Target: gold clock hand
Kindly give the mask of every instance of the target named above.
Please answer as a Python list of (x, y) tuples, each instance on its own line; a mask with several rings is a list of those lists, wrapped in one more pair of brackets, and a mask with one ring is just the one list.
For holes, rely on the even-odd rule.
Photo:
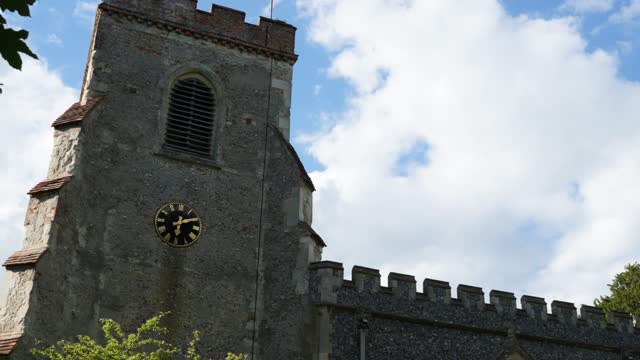
[(183, 222), (183, 217), (181, 216), (179, 216), (179, 218), (177, 222), (173, 222), (173, 225), (177, 227), (174, 232), (177, 237), (181, 232), (180, 228)]
[(183, 224), (191, 222), (197, 221), (201, 220), (198, 218), (191, 218), (187, 219), (183, 219), (181, 223)]

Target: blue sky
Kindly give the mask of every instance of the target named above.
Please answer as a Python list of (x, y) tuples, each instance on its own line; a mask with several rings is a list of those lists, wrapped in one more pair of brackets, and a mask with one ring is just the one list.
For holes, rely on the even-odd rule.
[[(292, 128), (295, 142), (296, 134), (311, 133), (320, 127), (325, 126), (330, 113), (337, 113), (344, 110), (347, 96), (352, 90), (343, 79), (328, 75), (327, 70), (336, 51), (327, 50), (309, 38), (309, 17), (299, 12), (295, 2), (291, 0), (276, 1), (273, 17), (297, 26), (296, 52), (301, 56), (295, 67), (295, 78), (292, 105)], [(33, 9), (32, 20), (9, 15), (10, 22), (26, 28), (31, 32), (29, 42), (36, 50), (39, 56), (46, 60), (51, 68), (59, 71), (65, 83), (75, 88), (80, 88), (93, 22), (94, 7), (97, 1), (77, 1), (54, 2), (40, 0)], [(623, 24), (611, 24), (607, 18), (623, 6), (628, 5), (629, 1), (618, 0), (610, 10), (603, 12), (589, 12), (576, 14), (563, 6), (564, 0), (500, 0), (508, 14), (547, 19), (558, 17), (577, 16), (580, 32), (587, 42), (588, 50), (603, 49), (609, 52), (616, 52), (620, 63), (619, 77), (633, 81), (640, 81), (640, 36), (640, 22), (636, 21)], [(259, 16), (268, 16), (269, 2), (245, 0), (238, 1), (218, 0), (218, 4), (244, 11), (247, 15), (246, 22), (257, 23)], [(302, 160), (309, 171), (319, 170), (323, 166), (305, 151), (300, 151)], [(211, 2), (200, 0), (198, 7), (203, 10), (209, 10)]]
[[(606, 290), (605, 284), (640, 252), (640, 132), (640, 35), (640, 0), (297, 0), (277, 1), (273, 16), (297, 26), (296, 52), (301, 55), (294, 69), (292, 112), (292, 140), (318, 189), (314, 196), (314, 227), (328, 243), (324, 258), (364, 266), (463, 283), (587, 303)], [(27, 62), (21, 74), (0, 66), (0, 79), (6, 91), (0, 98), (1, 120), (10, 125), (0, 136), (0, 158), (8, 185), (2, 190), (0, 234), (7, 242), (0, 246), (0, 256), (19, 248), (28, 185), (43, 179), (51, 146), (49, 123), (73, 102), (82, 80), (96, 2), (79, 0), (60, 2), (40, 0), (30, 20), (9, 16), (10, 23), (31, 30), (29, 42), (43, 62)], [(246, 11), (248, 22), (255, 23), (268, 7), (268, 2), (219, 0), (218, 4)], [(201, 0), (198, 6), (205, 11), (211, 4)]]

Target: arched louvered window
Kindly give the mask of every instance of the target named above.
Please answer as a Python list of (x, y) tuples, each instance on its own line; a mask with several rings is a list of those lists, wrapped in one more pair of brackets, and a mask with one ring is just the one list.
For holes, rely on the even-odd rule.
[(164, 147), (170, 150), (206, 157), (212, 157), (212, 141), (214, 126), (215, 104), (215, 98), (211, 87), (197, 77), (191, 76), (182, 78), (176, 81), (171, 91), (167, 116), (167, 124)]

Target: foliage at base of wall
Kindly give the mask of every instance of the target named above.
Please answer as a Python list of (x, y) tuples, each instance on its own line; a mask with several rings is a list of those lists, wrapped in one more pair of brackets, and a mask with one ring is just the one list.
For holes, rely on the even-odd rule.
[[(180, 358), (185, 358), (191, 360), (201, 360), (201, 356), (196, 349), (196, 344), (199, 339), (199, 331), (194, 331), (186, 349), (182, 350), (162, 339), (167, 336), (169, 330), (161, 325), (161, 319), (168, 313), (162, 313), (145, 321), (134, 333), (126, 334), (118, 323), (111, 319), (101, 319), (100, 321), (106, 344), (102, 345), (90, 337), (81, 335), (77, 337), (77, 342), (60, 341), (54, 346), (31, 349), (32, 354), (39, 358), (54, 360), (94, 360), (98, 359), (121, 360), (164, 360)], [(226, 360), (245, 360), (247, 355), (237, 355), (229, 353)]]

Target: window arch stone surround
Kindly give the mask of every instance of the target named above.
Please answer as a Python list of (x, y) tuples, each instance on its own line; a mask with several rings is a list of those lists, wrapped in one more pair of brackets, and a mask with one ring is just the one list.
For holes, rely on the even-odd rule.
[[(158, 113), (157, 130), (156, 153), (183, 160), (201, 163), (208, 165), (219, 166), (222, 161), (221, 144), (220, 140), (223, 134), (227, 111), (226, 110), (228, 102), (225, 97), (221, 79), (217, 76), (215, 72), (205, 65), (198, 63), (187, 63), (174, 67), (159, 81), (158, 86), (161, 97), (161, 105)], [(200, 156), (174, 150), (168, 149), (164, 146), (168, 127), (168, 118), (171, 100), (172, 91), (177, 82), (189, 78), (194, 78), (200, 81), (210, 88), (215, 102), (210, 150), (208, 156)]]

